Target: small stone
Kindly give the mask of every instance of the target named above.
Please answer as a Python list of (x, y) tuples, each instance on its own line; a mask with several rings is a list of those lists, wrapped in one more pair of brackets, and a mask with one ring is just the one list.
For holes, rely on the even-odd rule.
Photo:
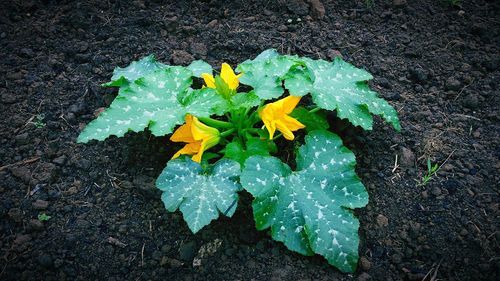
[(364, 257), (361, 257), (359, 262), (360, 264), (361, 269), (364, 271), (369, 271), (371, 267), (371, 263), (367, 258), (363, 256)]
[(357, 279), (359, 281), (364, 281), (371, 280), (372, 278), (368, 273), (364, 272), (360, 274)]
[(11, 104), (16, 102), (17, 100), (17, 96), (15, 94), (5, 93), (1, 95), (1, 99), (0, 99), (2, 103), (7, 104)]
[(218, 24), (218, 20), (217, 19), (215, 19), (211, 21), (207, 24), (208, 29), (209, 28), (213, 28)]
[(183, 50), (174, 50), (171, 59), (173, 64), (176, 65), (187, 65), (191, 63), (194, 59), (194, 57), (189, 53)]
[(39, 230), (43, 229), (43, 223), (40, 221), (36, 219), (31, 219), (29, 223), (29, 228), (36, 231)]
[(8, 211), (8, 216), (13, 220), (18, 223), (20, 223), (21, 222), (23, 218), (23, 214), (20, 208), (13, 208)]
[(426, 82), (428, 78), (428, 74), (421, 68), (417, 67), (418, 68), (410, 68), (409, 71), (410, 75), (410, 79), (420, 83), (424, 83)]
[(36, 210), (44, 210), (48, 208), (49, 202), (44, 200), (37, 199), (36, 201), (32, 203), (32, 207)]
[(453, 77), (451, 77), (446, 80), (445, 86), (447, 90), (451, 90), (456, 91), (460, 89), (461, 87), (461, 82), (455, 78)]
[(393, 0), (393, 5), (397, 7), (399, 7), (403, 6), (407, 4), (407, 1), (405, 0)]
[(436, 186), (434, 186), (431, 190), (431, 192), (434, 196), (438, 196), (442, 194), (442, 192), (440, 188)]
[(21, 180), (25, 183), (29, 183), (31, 180), (31, 171), (25, 167), (15, 167), (10, 169), (11, 172), (15, 177), (20, 179)]
[(381, 214), (379, 214), (376, 218), (376, 222), (380, 227), (384, 227), (388, 226), (388, 218)]
[(314, 19), (323, 19), (325, 15), (325, 8), (323, 4), (322, 4), (320, 0), (310, 0), (309, 3), (310, 1), (311, 14)]
[(466, 107), (473, 110), (478, 108), (479, 104), (479, 101), (477, 95), (473, 94), (468, 94), (464, 99), (462, 103), (464, 107)]
[(303, 0), (289, 0), (285, 2), (287, 7), (289, 11), (295, 14), (300, 16), (304, 16), (308, 14), (309, 12), (309, 8), (307, 3)]
[(64, 155), (62, 155), (52, 160), (53, 163), (60, 165), (64, 165), (66, 161), (67, 157)]
[(17, 144), (24, 145), (22, 144), (27, 144), (29, 141), (29, 134), (27, 133), (23, 133), (21, 134), (20, 134), (14, 137), (15, 140)]
[(190, 51), (196, 56), (204, 57), (207, 55), (208, 51), (206, 45), (203, 43), (192, 43), (190, 46)]
[(53, 261), (51, 257), (52, 256), (46, 255), (48, 254), (44, 254), (39, 257), (38, 256), (38, 261), (41, 266), (45, 268), (49, 268), (53, 266)]
[(423, 196), (421, 197), (425, 199), (429, 197), (428, 192), (426, 191), (424, 191), (420, 194)]
[(409, 149), (404, 147), (402, 147), (400, 153), (401, 157), (400, 158), (400, 162), (403, 166), (412, 167), (415, 165), (415, 156), (413, 152)]
[(391, 258), (392, 262), (396, 264), (400, 264), (402, 262), (402, 258), (401, 255), (396, 253), (397, 254), (392, 255)]
[(172, 268), (178, 268), (182, 266), (183, 264), (183, 262), (179, 261), (179, 260), (167, 257), (162, 257), (161, 261), (160, 262), (160, 266), (164, 266), (167, 265), (171, 267)]
[(179, 256), (181, 260), (188, 261), (192, 261), (196, 254), (196, 245), (195, 241), (191, 241), (181, 245), (179, 249)]
[(278, 26), (277, 30), (280, 32), (286, 32), (288, 31), (288, 27), (285, 25), (282, 25)]

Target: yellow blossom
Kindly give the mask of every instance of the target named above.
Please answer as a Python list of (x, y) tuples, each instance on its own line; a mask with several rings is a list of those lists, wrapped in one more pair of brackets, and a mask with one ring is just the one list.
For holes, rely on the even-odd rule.
[(269, 133), (271, 140), (273, 137), (276, 129), (280, 131), (287, 140), (293, 140), (294, 136), (292, 132), (301, 129), (306, 126), (304, 125), (294, 118), (290, 117), (289, 115), (297, 105), (301, 98), (296, 96), (289, 96), (273, 103), (267, 104), (259, 114), (263, 122)]
[[(237, 75), (236, 75), (232, 69), (227, 63), (223, 63), (221, 69), (220, 77), (228, 86), (230, 90), (236, 90), (239, 85), (239, 77), (243, 74), (241, 73)], [(214, 76), (208, 73), (204, 73), (203, 72), (202, 77), (204, 80), (207, 87), (212, 88), (216, 88)]]
[(170, 139), (172, 142), (184, 142), (188, 143), (184, 147), (173, 155), (172, 160), (184, 154), (193, 155), (192, 160), (200, 164), (203, 152), (217, 144), (220, 140), (220, 133), (216, 128), (210, 127), (202, 123), (194, 116), (187, 114), (185, 118), (186, 123), (179, 127), (173, 134)]

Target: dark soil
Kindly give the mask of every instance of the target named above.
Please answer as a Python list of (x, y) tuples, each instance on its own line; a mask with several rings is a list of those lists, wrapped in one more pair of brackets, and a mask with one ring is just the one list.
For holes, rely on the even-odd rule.
[[(370, 10), (363, 1), (323, 1), (325, 14), (316, 6), (319, 1), (194, 1), (44, 1), (27, 0), (23, 1), (0, 1), (0, 112), (0, 280), (369, 280), (421, 280), (429, 273), (425, 280), (497, 280), (500, 270), (498, 225), (500, 165), (499, 133), (500, 77), (500, 6), (498, 1), (462, 1), (462, 7), (451, 7), (444, 1), (376, 1)], [(360, 266), (356, 274), (342, 274), (319, 256), (305, 257), (291, 252), (264, 232), (255, 231), (249, 205), (251, 198), (245, 194), (233, 219), (222, 218), (193, 236), (178, 213), (167, 213), (154, 186), (154, 181), (177, 146), (145, 132), (83, 145), (74, 143), (81, 128), (93, 118), (97, 110), (110, 104), (117, 92), (98, 86), (110, 79), (113, 69), (152, 53), (165, 63), (187, 64), (194, 59), (204, 59), (216, 67), (226, 61), (234, 65), (272, 47), (283, 53), (330, 59), (340, 53), (346, 61), (367, 69), (376, 77), (370, 84), (399, 111), (403, 129), (399, 134), (378, 119), (372, 132), (345, 133), (346, 141), (358, 157), (358, 172), (370, 194), (370, 205), (358, 211), (361, 222)], [(415, 186), (426, 169), (426, 158), (444, 165), (426, 186)], [(213, 255), (202, 260), (200, 266), (193, 266), (193, 260), (208, 243), (221, 245)], [(52, 217), (41, 223), (36, 217), (43, 212)]]

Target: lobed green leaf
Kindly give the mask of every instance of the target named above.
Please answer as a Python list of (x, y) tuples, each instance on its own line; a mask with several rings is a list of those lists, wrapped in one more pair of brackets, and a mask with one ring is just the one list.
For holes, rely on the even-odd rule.
[(329, 263), (346, 272), (354, 272), (358, 261), (358, 247), (359, 241), (358, 232), (359, 222), (350, 209), (366, 206), (368, 199), (368, 193), (354, 172), (355, 158), (352, 152), (343, 146), (340, 138), (334, 134), (326, 131), (312, 131), (306, 138), (306, 142), (299, 150), (297, 157), (297, 171), (293, 171), (278, 159), (270, 156), (252, 156), (246, 160), (240, 179), (242, 186), (255, 197), (252, 205), (257, 229), (262, 230), (270, 227), (273, 239), (281, 241), (290, 249), (305, 255), (319, 254), (325, 257)]

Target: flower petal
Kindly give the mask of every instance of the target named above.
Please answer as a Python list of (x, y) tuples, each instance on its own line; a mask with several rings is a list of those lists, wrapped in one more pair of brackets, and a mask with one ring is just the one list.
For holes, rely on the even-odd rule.
[(171, 141), (176, 142), (186, 142), (190, 143), (195, 141), (193, 137), (192, 131), (191, 127), (192, 127), (193, 116), (189, 114), (188, 113), (185, 117), (185, 119), (186, 123), (182, 125), (174, 132), (170, 138)]
[(186, 155), (184, 154), (191, 155), (198, 153), (200, 150), (200, 148), (201, 142), (192, 142), (194, 143), (189, 143), (185, 145), (185, 146), (175, 153), (171, 159), (175, 159), (179, 157), (181, 155)]
[(290, 129), (286, 126), (284, 122), (280, 120), (281, 121), (276, 121), (276, 125), (278, 130), (282, 133), (285, 138), (285, 139), (289, 140), (293, 140), (294, 139), (294, 135)]
[(239, 81), (238, 79), (239, 75), (237, 76), (232, 69), (227, 63), (223, 63), (221, 69), (221, 73), (220, 75), (223, 81), (228, 85), (230, 89), (235, 90), (239, 85)]
[(282, 119), (284, 125), (292, 131), (295, 131), (300, 129), (305, 128), (305, 125), (300, 122), (296, 119), (287, 115), (285, 115)]
[(215, 89), (216, 88), (215, 81), (215, 80), (214, 76), (208, 73), (204, 73), (201, 75), (204, 80), (204, 81), (207, 86), (207, 87)]
[(193, 117), (193, 120), (191, 128), (191, 132), (194, 139), (195, 140), (204, 140), (209, 138), (218, 137), (220, 133), (217, 129), (206, 125), (202, 123), (195, 117)]
[(299, 102), (301, 98), (302, 97), (296, 96), (289, 96), (281, 100), (283, 103), (282, 102), (283, 108), (283, 110), (285, 114), (289, 114), (292, 112)]

